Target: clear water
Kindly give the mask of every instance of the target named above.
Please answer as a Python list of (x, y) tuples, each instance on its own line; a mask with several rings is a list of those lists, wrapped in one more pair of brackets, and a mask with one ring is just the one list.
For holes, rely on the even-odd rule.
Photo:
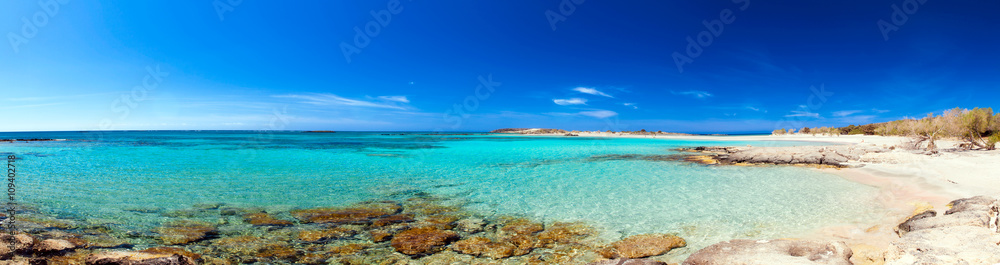
[(875, 202), (876, 189), (812, 170), (793, 167), (731, 167), (705, 166), (679, 162), (626, 159), (595, 159), (594, 156), (627, 154), (650, 155), (672, 154), (671, 149), (684, 146), (715, 145), (813, 145), (817, 143), (773, 142), (714, 142), (653, 139), (623, 139), (494, 135), (427, 135), (419, 133), (401, 133), (208, 132), (159, 131), (155, 132), (60, 132), (0, 133), (0, 138), (51, 138), (76, 140), (54, 142), (0, 143), (0, 152), (17, 154), (19, 198), (58, 216), (115, 222), (138, 227), (153, 227), (163, 218), (124, 210), (137, 207), (187, 208), (196, 203), (212, 202), (283, 209), (298, 207), (334, 206), (416, 192), (423, 192), (466, 200), (468, 209), (488, 214), (519, 215), (546, 221), (585, 221), (603, 229), (608, 238), (645, 233), (677, 232), (695, 247), (727, 239), (793, 237), (824, 226), (868, 221), (879, 211)]

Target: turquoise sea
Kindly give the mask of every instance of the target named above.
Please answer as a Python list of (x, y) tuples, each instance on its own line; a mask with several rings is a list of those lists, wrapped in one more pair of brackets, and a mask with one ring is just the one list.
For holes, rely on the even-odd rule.
[(0, 154), (18, 156), (18, 199), (54, 216), (115, 223), (136, 229), (149, 229), (166, 221), (165, 217), (139, 213), (131, 209), (161, 208), (165, 211), (188, 208), (201, 202), (286, 210), (297, 208), (345, 205), (361, 201), (395, 199), (416, 194), (431, 194), (461, 202), (466, 209), (488, 215), (514, 215), (542, 221), (583, 221), (598, 228), (610, 240), (641, 233), (677, 233), (695, 247), (733, 238), (764, 238), (795, 237), (825, 226), (869, 222), (881, 212), (875, 198), (877, 189), (848, 181), (833, 175), (799, 167), (754, 167), (708, 166), (663, 159), (663, 155), (677, 154), (673, 148), (708, 145), (745, 145), (766, 146), (817, 145), (803, 142), (718, 142), (646, 139), (527, 136), (477, 133), (447, 135), (417, 132), (347, 132), (325, 133), (237, 131), (131, 131), (127, 132), (34, 132), (0, 133), (0, 138), (53, 138), (67, 141), (0, 143)]

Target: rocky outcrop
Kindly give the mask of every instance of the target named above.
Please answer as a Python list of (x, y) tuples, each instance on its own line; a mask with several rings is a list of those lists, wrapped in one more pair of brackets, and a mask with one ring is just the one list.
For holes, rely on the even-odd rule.
[(1000, 230), (998, 230), (998, 212), (1000, 212), (1000, 201), (991, 197), (980, 196), (956, 200), (950, 203), (951, 208), (942, 215), (937, 217), (934, 211), (927, 211), (909, 218), (897, 227), (897, 232), (901, 237), (896, 241), (892, 243), (886, 254), (887, 264), (991, 264), (1000, 263)]
[(852, 264), (849, 259), (853, 255), (851, 250), (844, 242), (820, 242), (797, 240), (756, 240), (738, 239), (712, 245), (696, 252), (687, 258), (682, 264), (687, 265), (754, 265), (777, 264), (815, 264), (848, 265)]
[(715, 160), (722, 164), (748, 163), (753, 164), (805, 164), (828, 165), (842, 167), (848, 162), (860, 160), (862, 155), (869, 153), (877, 153), (889, 151), (883, 148), (870, 145), (839, 145), (835, 146), (807, 146), (785, 147), (699, 147), (678, 149), (682, 151), (690, 151), (708, 153), (713, 155)]
[(647, 257), (661, 255), (666, 253), (672, 249), (686, 246), (685, 240), (674, 235), (666, 234), (644, 234), (642, 235), (636, 235), (628, 237), (620, 241), (615, 242), (604, 248), (598, 251), (603, 256), (607, 258), (625, 258), (630, 259)]
[(73, 249), (77, 246), (66, 240), (56, 239), (47, 239), (39, 242), (34, 245), (34, 249), (35, 253), (42, 254), (57, 254), (69, 250)]
[(15, 241), (16, 252), (20, 253), (24, 253), (29, 252), (32, 248), (35, 239), (31, 236), (26, 234), (20, 234), (14, 235), (12, 240), (11, 235), (3, 232), (0, 236), (0, 241), (2, 245), (0, 248), (0, 259), (7, 259), (13, 256), (14, 253), (12, 253), (9, 246), (11, 241)]

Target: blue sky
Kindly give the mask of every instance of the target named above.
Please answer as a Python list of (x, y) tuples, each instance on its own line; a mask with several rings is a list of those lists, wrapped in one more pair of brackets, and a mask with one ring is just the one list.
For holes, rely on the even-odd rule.
[(1000, 89), (1000, 33), (997, 1), (794, 1), (790, 0), (676, 1), (409, 1), (305, 1), (292, 4), (273, 1), (45, 1), (9, 1), (0, 12), (0, 30), (8, 40), (0, 45), (0, 131), (165, 129), (292, 130), (404, 130), (479, 131), (505, 127), (541, 127), (586, 130), (657, 130), (681, 132), (764, 132), (781, 127), (834, 126), (892, 120), (957, 107), (996, 107)]

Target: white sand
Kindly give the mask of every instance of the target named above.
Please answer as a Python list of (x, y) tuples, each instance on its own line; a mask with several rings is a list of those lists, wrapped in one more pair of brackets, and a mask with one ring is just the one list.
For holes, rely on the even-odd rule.
[[(888, 211), (878, 219), (870, 223), (827, 227), (805, 238), (809, 239), (846, 241), (853, 248), (866, 249), (862, 245), (869, 245), (876, 249), (886, 249), (890, 242), (899, 238), (892, 229), (916, 211), (930, 207), (942, 214), (947, 208), (946, 203), (956, 199), (982, 195), (1000, 197), (1000, 150), (990, 151), (953, 151), (930, 155), (922, 154), (898, 148), (890, 152), (867, 154), (851, 165), (859, 167), (842, 169), (816, 169), (838, 175), (848, 180), (880, 188), (879, 200)], [(861, 135), (828, 136), (798, 135), (723, 136), (625, 135), (602, 133), (578, 133), (583, 137), (613, 137), (721, 141), (801, 141), (849, 144), (871, 144), (886, 147), (902, 145), (910, 140), (904, 137), (867, 136)], [(955, 148), (961, 142), (944, 140), (935, 142), (941, 150)]]

